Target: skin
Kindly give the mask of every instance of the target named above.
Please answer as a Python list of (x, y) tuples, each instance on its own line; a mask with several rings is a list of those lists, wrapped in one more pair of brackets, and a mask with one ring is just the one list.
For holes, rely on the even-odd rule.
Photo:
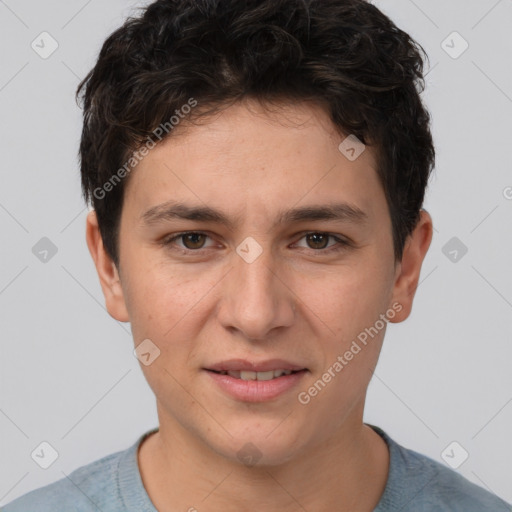
[[(120, 227), (120, 263), (118, 269), (104, 250), (94, 210), (87, 217), (87, 242), (98, 272), (109, 315), (122, 322), (130, 321), (136, 346), (148, 337), (162, 352), (150, 366), (140, 365), (156, 397), (160, 429), (141, 445), (138, 461), (145, 487), (157, 510), (240, 511), (280, 511), (373, 511), (385, 489), (390, 458), (385, 441), (362, 421), (366, 392), (380, 353), (385, 327), (305, 406), (296, 395), (312, 386), (362, 332), (398, 303), (401, 308), (390, 322), (401, 322), (409, 316), (422, 265), (432, 237), (432, 220), (425, 210), (406, 243), (402, 260), (395, 262), (390, 217), (384, 193), (377, 176), (374, 150), (369, 145), (355, 161), (348, 160), (337, 148), (342, 139), (321, 107), (310, 103), (285, 105), (270, 113), (252, 100), (233, 105), (198, 125), (186, 127), (153, 149), (128, 177)], [(309, 369), (297, 387), (270, 401), (250, 404), (225, 395), (202, 368), (232, 357), (260, 361), (279, 357)], [(219, 209), (235, 224), (230, 227), (212, 222), (173, 219), (146, 226), (141, 220), (144, 211), (170, 200)], [(310, 220), (273, 226), (279, 212), (296, 207), (343, 202), (363, 210), (367, 219), (360, 223), (343, 220)], [(235, 250), (247, 236), (254, 238), (263, 249), (260, 257), (248, 264)], [(257, 447), (261, 457), (255, 466), (245, 466), (236, 454), (248, 441)], [(158, 242), (169, 235), (198, 229), (209, 236), (193, 240), (178, 239), (169, 247)], [(348, 246), (338, 245), (333, 238), (311, 240), (307, 233), (326, 232), (350, 241)], [(340, 251), (325, 254), (323, 246), (340, 246)], [(191, 251), (204, 244), (198, 256)]]

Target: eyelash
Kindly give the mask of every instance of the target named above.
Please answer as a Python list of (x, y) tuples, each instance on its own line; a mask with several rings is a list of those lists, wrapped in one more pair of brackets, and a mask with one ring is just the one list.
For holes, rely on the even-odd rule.
[[(312, 234), (324, 235), (335, 240), (338, 244), (326, 249), (308, 249), (311, 251), (322, 254), (329, 254), (341, 251), (353, 245), (348, 241), (340, 238), (331, 233), (320, 231), (310, 231), (302, 234), (300, 240), (305, 237)], [(204, 235), (209, 238), (211, 238), (207, 233), (199, 231), (188, 231), (175, 234), (161, 240), (161, 245), (168, 248), (172, 248), (173, 242), (187, 235), (193, 234)], [(209, 249), (205, 248), (195, 249), (190, 249), (178, 247), (176, 250), (180, 250), (184, 254), (196, 254), (200, 255), (205, 251)]]

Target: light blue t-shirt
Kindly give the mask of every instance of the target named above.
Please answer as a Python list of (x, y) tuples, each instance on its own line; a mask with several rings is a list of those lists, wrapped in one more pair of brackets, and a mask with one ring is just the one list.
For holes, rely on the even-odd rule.
[[(25, 494), (2, 508), (2, 512), (157, 512), (143, 485), (138, 466), (137, 451), (142, 440), (158, 428), (145, 432), (129, 449), (111, 454), (77, 469), (65, 478)], [(377, 426), (369, 425), (386, 441), (390, 452), (389, 474), (385, 490), (374, 512), (512, 512), (512, 507), (497, 497), (467, 480), (454, 471), (427, 457), (399, 445)]]

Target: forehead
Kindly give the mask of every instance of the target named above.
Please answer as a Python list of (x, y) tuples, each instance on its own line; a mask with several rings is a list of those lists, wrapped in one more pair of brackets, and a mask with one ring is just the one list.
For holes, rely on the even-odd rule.
[(185, 119), (182, 127), (150, 151), (138, 165), (130, 176), (125, 193), (126, 204), (137, 209), (141, 215), (151, 208), (172, 200), (203, 205), (237, 213), (238, 217), (251, 208), (261, 215), (282, 212), (283, 206), (344, 202), (362, 210), (371, 207), (377, 193), (381, 192), (376, 171), (375, 155), (372, 148), (363, 146), (364, 150), (354, 161), (338, 148), (348, 134), (340, 134), (321, 106), (309, 103), (273, 105), (270, 109), (255, 102), (245, 102), (232, 105), (213, 115), (190, 124)]

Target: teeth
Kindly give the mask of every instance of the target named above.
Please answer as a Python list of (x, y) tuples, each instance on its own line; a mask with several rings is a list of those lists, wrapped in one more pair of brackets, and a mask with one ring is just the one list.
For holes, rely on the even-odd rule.
[(266, 381), (286, 375), (289, 375), (293, 372), (290, 370), (271, 370), (265, 372), (243, 371), (221, 371), (222, 374), (231, 376), (231, 377), (247, 381), (251, 380)]
[(271, 370), (270, 371), (262, 372), (257, 372), (256, 375), (258, 381), (267, 381), (273, 379), (274, 377), (275, 372)]
[(275, 370), (274, 372), (274, 376), (275, 378), (279, 377), (283, 375), (289, 375), (293, 372), (290, 370)]

